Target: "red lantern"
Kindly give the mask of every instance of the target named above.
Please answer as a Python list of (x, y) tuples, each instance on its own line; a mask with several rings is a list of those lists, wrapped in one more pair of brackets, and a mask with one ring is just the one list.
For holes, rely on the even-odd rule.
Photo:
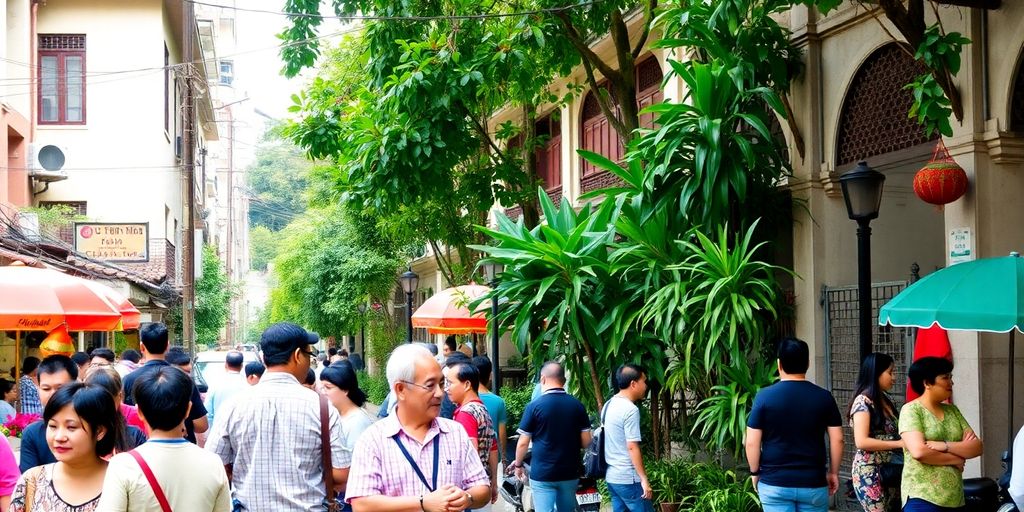
[(915, 176), (913, 182), (914, 193), (923, 201), (936, 205), (944, 205), (955, 201), (964, 195), (968, 187), (968, 178), (966, 173), (949, 154), (948, 150), (940, 138), (931, 159)]

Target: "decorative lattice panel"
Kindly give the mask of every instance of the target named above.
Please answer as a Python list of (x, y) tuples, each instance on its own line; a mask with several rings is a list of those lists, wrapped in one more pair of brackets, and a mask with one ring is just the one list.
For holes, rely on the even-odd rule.
[(938, 138), (938, 134), (928, 137), (922, 127), (907, 115), (913, 102), (912, 92), (903, 88), (925, 71), (923, 66), (912, 58), (900, 45), (894, 43), (881, 48), (871, 55), (858, 71), (844, 101), (840, 119), (835, 161), (841, 165), (925, 143)]
[(660, 88), (663, 77), (663, 74), (658, 59), (654, 57), (650, 57), (638, 65), (635, 72), (636, 78), (636, 90), (642, 92), (654, 88)]
[(44, 35), (39, 35), (39, 50), (86, 50), (86, 36), (83, 34), (46, 34)]

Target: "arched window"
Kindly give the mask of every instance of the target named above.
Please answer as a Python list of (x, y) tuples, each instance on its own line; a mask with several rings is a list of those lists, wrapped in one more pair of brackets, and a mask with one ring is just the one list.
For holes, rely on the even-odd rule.
[(840, 117), (836, 148), (836, 164), (840, 166), (874, 156), (912, 147), (938, 139), (939, 134), (935, 133), (929, 138), (920, 124), (907, 115), (913, 102), (912, 92), (903, 88), (917, 76), (925, 72), (924, 68), (895, 43), (877, 49), (863, 64), (856, 74), (844, 101)]
[[(663, 100), (662, 82), (663, 75), (658, 59), (652, 56), (636, 66), (635, 73), (638, 105), (640, 110), (652, 105), (659, 103)], [(640, 114), (639, 125), (643, 128), (654, 128), (654, 114)]]
[(1010, 119), (1009, 123), (1010, 131), (1018, 133), (1024, 133), (1024, 53), (1018, 58), (1017, 71), (1015, 75), (1013, 89), (1011, 94), (1010, 113)]
[(544, 184), (545, 189), (550, 191), (561, 186), (561, 128), (559, 120), (548, 115), (536, 122), (535, 133), (542, 143), (536, 150), (538, 176)]

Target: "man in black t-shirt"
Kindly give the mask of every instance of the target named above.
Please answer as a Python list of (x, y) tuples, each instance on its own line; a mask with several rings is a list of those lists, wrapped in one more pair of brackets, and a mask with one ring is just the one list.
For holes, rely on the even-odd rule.
[(583, 404), (564, 390), (566, 379), (563, 367), (557, 362), (549, 361), (542, 366), (540, 382), (543, 395), (528, 404), (524, 411), (518, 431), (520, 435), (516, 450), (516, 458), (511, 467), (515, 468), (517, 476), (523, 478), (523, 463), (531, 440), (533, 447), (529, 477), (536, 512), (574, 512), (576, 505), (576, 489), (582, 464), (581, 453), (591, 442), (590, 420)]
[[(832, 394), (806, 380), (806, 373), (809, 366), (809, 349), (805, 342), (792, 338), (781, 340), (778, 351), (778, 363), (780, 381), (759, 391), (748, 417), (745, 447), (753, 483), (760, 497), (764, 512), (790, 511), (795, 509), (819, 512), (827, 512), (829, 498), (838, 488), (838, 471), (842, 456), (843, 444), (840, 413)], [(826, 461), (826, 436), (831, 453)]]

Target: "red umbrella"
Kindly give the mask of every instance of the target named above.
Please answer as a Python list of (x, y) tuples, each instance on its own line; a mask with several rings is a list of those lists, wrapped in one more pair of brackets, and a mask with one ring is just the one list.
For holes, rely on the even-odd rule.
[(425, 301), (412, 315), (412, 323), (414, 327), (425, 328), (432, 334), (458, 334), (487, 333), (487, 320), (485, 314), (490, 307), (488, 302), (483, 303), (472, 313), (469, 308), (471, 302), (489, 292), (490, 287), (474, 284), (470, 284), (446, 289), (437, 293)]
[(138, 329), (141, 324), (141, 312), (125, 297), (110, 287), (97, 282), (86, 280), (86, 282), (96, 293), (100, 295), (116, 308), (122, 317), (121, 322), (123, 330), (131, 330)]
[(106, 286), (49, 269), (12, 265), (0, 267), (0, 330), (29, 331), (50, 331), (63, 324), (70, 331), (103, 331), (122, 330), (122, 308), (126, 313), (139, 312), (129, 304), (120, 306), (112, 303), (110, 297), (122, 297)]

